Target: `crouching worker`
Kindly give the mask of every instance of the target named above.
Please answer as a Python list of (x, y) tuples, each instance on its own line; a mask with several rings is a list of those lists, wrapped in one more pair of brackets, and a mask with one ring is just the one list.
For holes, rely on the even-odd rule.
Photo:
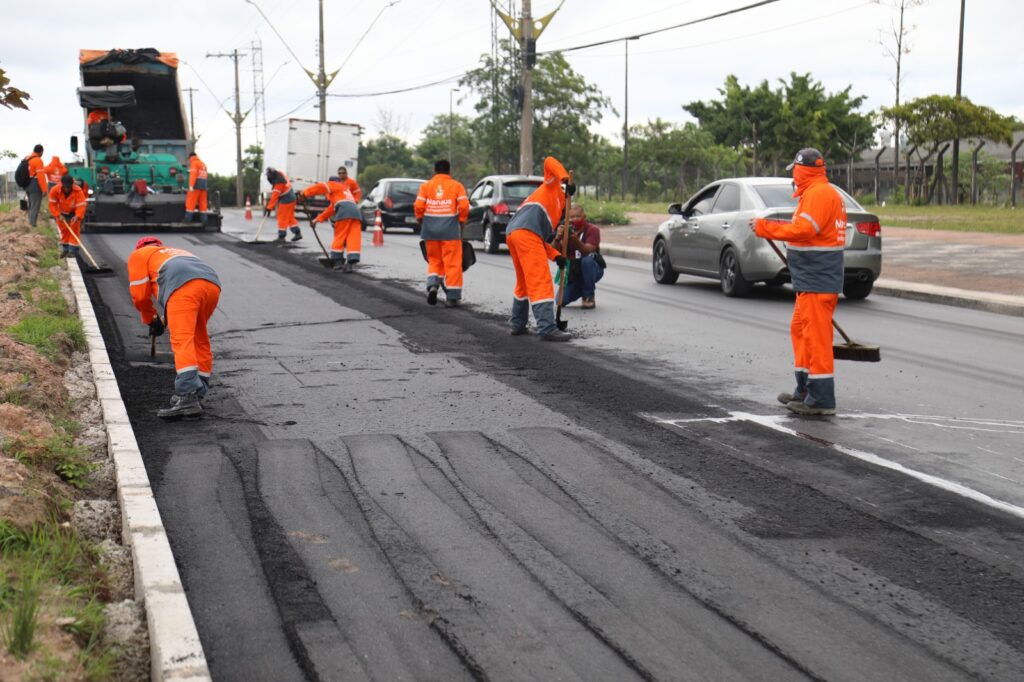
[(845, 235), (847, 215), (844, 203), (837, 190), (828, 183), (823, 156), (815, 148), (801, 149), (786, 170), (792, 170), (798, 203), (790, 223), (760, 219), (753, 220), (751, 226), (760, 238), (786, 240), (789, 268), (796, 299), (791, 324), (791, 334), (794, 357), (796, 387), (793, 393), (782, 393), (778, 397), (792, 412), (802, 415), (834, 415), (836, 410), (832, 318), (843, 285)]
[[(582, 299), (581, 308), (592, 309), (596, 307), (595, 295), (597, 282), (604, 276), (605, 262), (600, 253), (600, 229), (595, 225), (587, 221), (584, 208), (578, 204), (571, 207), (569, 215), (571, 230), (569, 240), (569, 277), (563, 292), (562, 306), (566, 306), (578, 299)], [(562, 226), (558, 227), (553, 243), (557, 245), (562, 244)]]
[(152, 302), (155, 297), (166, 312), (166, 324), (170, 331), (170, 342), (175, 361), (176, 375), (170, 407), (158, 410), (157, 416), (168, 420), (202, 414), (200, 402), (209, 389), (213, 357), (206, 325), (217, 306), (221, 289), (217, 273), (199, 258), (185, 250), (164, 246), (158, 238), (150, 236), (139, 240), (127, 263), (130, 292), (135, 307), (140, 311), (142, 323), (148, 325), (152, 336), (162, 336), (165, 326)]
[(543, 341), (568, 341), (571, 335), (557, 328), (554, 310), (555, 293), (549, 260), (554, 260), (560, 267), (566, 264), (563, 254), (549, 243), (566, 206), (566, 196), (575, 194), (575, 186), (568, 182), (568, 173), (558, 160), (549, 156), (544, 160), (544, 181), (522, 204), (506, 228), (506, 241), (513, 263), (516, 279), (510, 322), (512, 336), (527, 334), (528, 315), (532, 306), (538, 334)]
[(73, 176), (65, 175), (60, 178), (60, 183), (49, 190), (48, 201), (48, 207), (59, 228), (61, 251), (60, 258), (75, 257), (79, 254), (81, 225), (86, 213), (87, 201), (85, 194), (81, 188), (75, 186)]
[(289, 228), (293, 233), (292, 241), (297, 241), (303, 238), (296, 217), (296, 210), (297, 197), (287, 176), (283, 172), (268, 166), (266, 173), (267, 181), (272, 187), (271, 195), (264, 209), (264, 215), (269, 216), (276, 206), (277, 211), (278, 241), (285, 241)]
[(450, 161), (442, 159), (437, 161), (434, 166), (435, 175), (421, 186), (414, 207), (414, 213), (421, 226), (420, 234), (424, 243), (428, 266), (426, 285), (428, 305), (436, 305), (439, 287), (445, 286), (445, 307), (457, 307), (461, 304), (463, 279), (462, 262), (462, 230), (469, 215), (469, 203), (466, 191), (463, 185), (450, 176)]

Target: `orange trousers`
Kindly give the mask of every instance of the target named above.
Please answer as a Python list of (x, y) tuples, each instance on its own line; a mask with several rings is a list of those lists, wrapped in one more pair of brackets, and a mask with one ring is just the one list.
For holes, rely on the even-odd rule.
[(347, 250), (347, 261), (352, 262), (359, 262), (361, 249), (361, 221), (357, 219), (344, 219), (334, 223), (334, 236), (331, 246), (331, 260), (338, 261), (344, 259)]
[(279, 203), (276, 204), (276, 218), (279, 231), (285, 231), (292, 227), (297, 227), (298, 223), (295, 217), (296, 207), (296, 202), (288, 203)]
[(463, 282), (462, 259), (462, 239), (453, 240), (426, 240), (425, 244), (427, 256), (427, 289), (444, 284), (447, 299), (456, 300), (461, 298), (461, 290)]
[(62, 216), (57, 222), (59, 228), (60, 242), (64, 247), (75, 247), (70, 250), (77, 251), (80, 243), (81, 226), (80, 222), (76, 220), (72, 221)]
[(195, 390), (204, 395), (212, 372), (213, 356), (206, 324), (217, 306), (221, 289), (211, 282), (203, 279), (194, 279), (187, 282), (172, 293), (166, 304), (166, 314), (171, 346), (176, 368), (175, 392), (181, 396)]
[(825, 379), (832, 378), (834, 369), (832, 317), (838, 300), (838, 293), (825, 293), (798, 292), (791, 322), (791, 336), (794, 354), (795, 371), (807, 373), (810, 379)]
[(516, 276), (513, 305), (509, 323), (514, 330), (526, 329), (529, 311), (531, 307), (536, 321), (538, 334), (543, 335), (548, 334), (556, 328), (554, 309), (554, 286), (549, 261), (555, 258), (559, 253), (554, 247), (544, 242), (540, 235), (527, 229), (517, 229), (506, 235), (506, 241), (512, 260)]
[(192, 212), (196, 211), (198, 205), (198, 210), (205, 213), (208, 209), (208, 203), (207, 190), (192, 190), (187, 192), (185, 204), (186, 212)]

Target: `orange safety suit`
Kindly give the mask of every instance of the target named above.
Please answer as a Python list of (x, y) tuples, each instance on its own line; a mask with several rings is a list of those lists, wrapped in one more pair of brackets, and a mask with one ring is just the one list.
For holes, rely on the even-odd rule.
[(28, 156), (28, 169), (30, 178), (34, 179), (42, 194), (45, 195), (49, 188), (47, 181), (47, 177), (46, 166), (43, 162), (42, 158), (34, 152)]
[(86, 195), (81, 188), (72, 186), (70, 191), (66, 195), (61, 184), (59, 184), (48, 191), (48, 205), (49, 211), (58, 225), (62, 252), (77, 255), (80, 244), (81, 225), (86, 213), (87, 205)]
[(200, 397), (207, 393), (213, 366), (213, 357), (207, 325), (218, 303), (221, 289), (219, 278), (213, 269), (194, 255), (185, 250), (159, 245), (147, 245), (133, 251), (127, 262), (130, 293), (135, 306), (140, 313), (143, 324), (150, 324), (157, 315), (154, 298), (164, 307), (176, 369), (175, 393), (182, 396), (196, 390)]
[(327, 183), (318, 183), (307, 188), (300, 196), (312, 196), (325, 193), (331, 203), (313, 222), (320, 223), (329, 220), (333, 221), (334, 233), (330, 251), (330, 259), (336, 263), (346, 260), (350, 263), (360, 262), (362, 233), (361, 214), (354, 197), (347, 185), (336, 176), (332, 176)]
[(544, 335), (556, 330), (554, 311), (554, 288), (549, 262), (562, 254), (549, 243), (566, 205), (565, 191), (560, 183), (568, 180), (568, 173), (558, 160), (549, 156), (544, 160), (544, 181), (521, 205), (506, 229), (506, 243), (509, 249), (516, 275), (516, 281), (510, 323), (515, 331), (526, 329), (530, 307), (536, 320), (538, 334)]
[(462, 228), (469, 216), (469, 202), (465, 187), (448, 174), (438, 173), (420, 187), (414, 206), (415, 217), (421, 222), (420, 236), (425, 243), (427, 258), (427, 290), (444, 285), (447, 300), (460, 300), (463, 281), (462, 260)]
[(356, 202), (360, 202), (362, 199), (362, 193), (361, 189), (356, 181), (350, 177), (347, 177), (341, 181), (349, 190), (352, 194)]
[(48, 186), (52, 188), (55, 185), (59, 184), (62, 176), (68, 173), (68, 169), (61, 161), (59, 156), (54, 155), (44, 169), (47, 178)]
[(296, 217), (296, 193), (293, 189), (289, 178), (282, 172), (278, 170), (266, 208), (268, 210), (277, 209), (276, 217), (279, 234), (279, 238), (283, 238), (289, 228), (296, 233), (300, 232)]
[(208, 210), (207, 185), (207, 166), (197, 155), (191, 155), (189, 162), (189, 170), (188, 191), (185, 204), (186, 216), (186, 221), (192, 220), (197, 210), (202, 214), (201, 218), (205, 221), (205, 215)]
[(104, 120), (109, 120), (110, 116), (108, 111), (104, 109), (94, 109), (88, 112), (86, 123), (87, 126), (100, 122)]
[(791, 323), (791, 332), (797, 388), (794, 396), (813, 407), (835, 408), (834, 369), (832, 316), (843, 285), (843, 267), (847, 214), (842, 197), (828, 182), (824, 166), (815, 167), (796, 165), (793, 170), (798, 202), (792, 222), (758, 219), (754, 224), (755, 233), (762, 238), (786, 240), (790, 274), (797, 296)]

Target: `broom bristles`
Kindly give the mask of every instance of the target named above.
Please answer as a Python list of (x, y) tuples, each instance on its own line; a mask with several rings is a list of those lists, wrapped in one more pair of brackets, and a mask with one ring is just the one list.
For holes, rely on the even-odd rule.
[(834, 360), (845, 360), (859, 362), (880, 362), (880, 349), (878, 346), (857, 344), (837, 344), (833, 345)]

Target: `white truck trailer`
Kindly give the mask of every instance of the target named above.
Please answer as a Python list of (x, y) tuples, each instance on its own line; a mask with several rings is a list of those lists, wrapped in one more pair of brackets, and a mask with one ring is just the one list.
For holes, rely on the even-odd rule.
[[(347, 167), (349, 176), (357, 179), (359, 142), (362, 128), (356, 124), (337, 122), (320, 122), (316, 120), (289, 118), (270, 122), (266, 126), (266, 142), (264, 156), (264, 168), (261, 177), (261, 189), (266, 197), (272, 191), (266, 180), (266, 167), (273, 167), (284, 172), (292, 182), (296, 190), (302, 190), (314, 183), (324, 181), (337, 173), (337, 169), (342, 166)], [(326, 205), (324, 197), (317, 197), (318, 201), (311, 203), (311, 208)]]

